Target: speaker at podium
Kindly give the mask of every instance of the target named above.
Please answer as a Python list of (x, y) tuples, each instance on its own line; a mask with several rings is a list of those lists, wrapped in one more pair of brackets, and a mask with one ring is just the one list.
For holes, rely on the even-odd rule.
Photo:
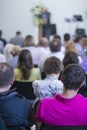
[(49, 39), (51, 35), (55, 35), (57, 33), (56, 30), (56, 24), (51, 24), (50, 20), (51, 14), (46, 8), (42, 11), (42, 13), (39, 18), (40, 18), (40, 22), (39, 31), (39, 39), (42, 37), (46, 37), (49, 41)]

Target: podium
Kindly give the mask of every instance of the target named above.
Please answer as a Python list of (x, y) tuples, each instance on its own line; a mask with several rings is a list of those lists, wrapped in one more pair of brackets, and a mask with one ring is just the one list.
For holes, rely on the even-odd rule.
[(40, 41), (41, 37), (46, 37), (49, 41), (49, 37), (52, 35), (55, 35), (57, 33), (56, 28), (56, 24), (53, 24), (47, 23), (47, 19), (40, 19), (40, 24), (38, 26), (38, 34), (39, 32), (38, 36), (40, 36), (38, 38)]

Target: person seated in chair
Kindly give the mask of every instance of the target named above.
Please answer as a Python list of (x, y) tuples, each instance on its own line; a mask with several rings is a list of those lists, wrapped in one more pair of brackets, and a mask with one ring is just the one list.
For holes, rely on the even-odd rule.
[(38, 130), (39, 130), (40, 127), (42, 123), (45, 124), (56, 126), (87, 126), (87, 98), (85, 98), (81, 95), (76, 93), (78, 92), (78, 90), (82, 87), (84, 83), (85, 73), (83, 69), (78, 65), (76, 64), (71, 64), (73, 65), (68, 65), (63, 71), (61, 79), (64, 85), (63, 93), (60, 95), (55, 95), (55, 97), (49, 98), (44, 98), (39, 104), (39, 105), (37, 109), (36, 117)]
[(31, 110), (32, 110), (29, 101), (16, 92), (14, 91), (16, 90), (10, 90), (11, 87), (13, 83), (14, 79), (14, 74), (13, 70), (10, 65), (9, 65), (6, 63), (0, 63), (0, 117), (2, 117), (3, 121), (4, 121), (7, 128), (10, 127), (14, 126), (18, 126), (23, 127), (29, 130), (32, 125)]

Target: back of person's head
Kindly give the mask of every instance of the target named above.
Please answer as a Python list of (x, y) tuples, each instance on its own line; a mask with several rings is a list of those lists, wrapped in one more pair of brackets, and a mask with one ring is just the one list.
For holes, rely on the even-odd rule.
[(9, 83), (13, 80), (14, 76), (14, 74), (13, 70), (10, 65), (9, 65), (6, 63), (0, 63), (0, 88), (3, 88), (9, 85)]
[(33, 36), (32, 35), (28, 35), (25, 37), (24, 46), (34, 46), (35, 45)]
[(6, 45), (4, 49), (4, 54), (7, 60), (8, 61), (13, 58), (12, 53), (11, 55), (11, 51), (14, 46), (13, 44), (10, 43), (6, 44)]
[(64, 41), (66, 41), (66, 42), (70, 40), (70, 34), (69, 33), (65, 33), (64, 36)]
[(22, 32), (18, 31), (16, 33), (17, 37), (19, 35), (21, 35), (21, 33)]
[(61, 40), (61, 37), (58, 35), (54, 35), (53, 39), (57, 39)]
[(48, 39), (44, 37), (42, 37), (39, 41), (38, 46), (43, 47), (48, 47)]
[(76, 37), (73, 41), (75, 43), (79, 43), (81, 39), (80, 37)]
[(19, 55), (20, 50), (21, 52), (21, 47), (18, 45), (14, 45), (11, 51), (12, 56), (16, 56)]
[(53, 56), (49, 58), (45, 61), (43, 69), (45, 74), (57, 74), (61, 71), (62, 67), (62, 63), (61, 62), (57, 57)]
[(67, 44), (65, 46), (65, 54), (69, 52), (72, 52), (77, 53), (76, 47), (74, 42), (67, 42)]
[(67, 65), (72, 64), (78, 64), (79, 62), (78, 55), (76, 53), (72, 52), (67, 52), (69, 53), (66, 53), (64, 58), (63, 61), (64, 69)]
[(63, 83), (65, 88), (68, 90), (77, 90), (83, 85), (85, 77), (85, 72), (84, 71), (79, 65), (75, 64), (71, 64), (71, 65), (66, 66), (62, 74), (61, 79)]
[(61, 47), (61, 41), (58, 39), (53, 39), (50, 43), (49, 45), (51, 52), (56, 52), (60, 51)]
[(22, 75), (21, 79), (25, 79), (25, 80), (29, 78), (30, 74), (30, 72), (33, 67), (32, 57), (30, 51), (26, 49), (24, 49), (20, 51), (18, 61), (18, 68), (22, 71)]

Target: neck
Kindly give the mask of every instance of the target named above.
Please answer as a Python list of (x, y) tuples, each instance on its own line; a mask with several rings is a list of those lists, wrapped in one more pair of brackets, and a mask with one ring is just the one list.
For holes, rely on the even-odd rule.
[(76, 96), (78, 91), (79, 90), (68, 90), (64, 88), (62, 95), (64, 98), (72, 98)]
[(10, 86), (5, 86), (2, 88), (0, 88), (0, 93), (7, 91), (10, 89)]
[(57, 77), (58, 79), (59, 74), (53, 74), (55, 73), (51, 74), (47, 74), (47, 77)]

